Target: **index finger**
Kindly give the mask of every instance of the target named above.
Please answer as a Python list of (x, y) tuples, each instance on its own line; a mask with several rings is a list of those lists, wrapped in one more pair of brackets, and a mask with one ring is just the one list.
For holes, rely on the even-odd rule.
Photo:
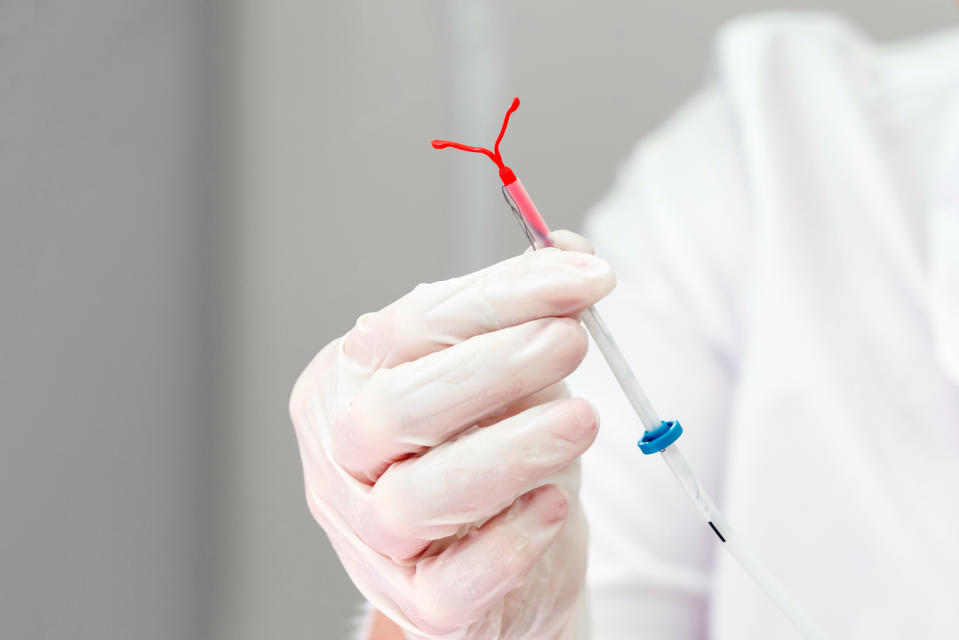
[(608, 294), (615, 285), (615, 277), (607, 262), (588, 253), (545, 249), (512, 258), (464, 277), (419, 286), (407, 295), (380, 311), (362, 316), (345, 338), (342, 347), (345, 356), (371, 373), (377, 369), (392, 367), (459, 343), (471, 337), (544, 317), (575, 315)]

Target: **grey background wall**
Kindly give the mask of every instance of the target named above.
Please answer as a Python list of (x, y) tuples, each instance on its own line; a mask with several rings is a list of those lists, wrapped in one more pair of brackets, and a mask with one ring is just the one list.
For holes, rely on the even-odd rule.
[(206, 478), (202, 453), (208, 385), (202, 315), (207, 257), (203, 249), (201, 64), (203, 24), (196, 5), (188, 0), (83, 2), (3, 0), (0, 4), (0, 435), (0, 638), (196, 638), (203, 592), (200, 499)]
[(121, 0), (0, 0), (0, 455), (0, 636), (7, 638), (342, 638), (358, 598), (304, 506), (297, 451), (285, 410), (288, 391), (299, 370), (324, 343), (346, 330), (359, 313), (382, 306), (418, 283), (471, 270), (522, 249), (521, 240), (499, 199), (493, 169), (479, 159), (434, 152), (426, 142), (433, 137), (489, 141), (512, 94), (524, 98), (504, 150), (554, 225), (576, 228), (585, 209), (601, 195), (628, 149), (703, 81), (714, 27), (736, 14), (784, 6), (833, 9), (882, 40), (958, 24), (959, 9), (947, 0), (796, 2), (726, 0), (698, 3), (528, 0), (380, 2)]

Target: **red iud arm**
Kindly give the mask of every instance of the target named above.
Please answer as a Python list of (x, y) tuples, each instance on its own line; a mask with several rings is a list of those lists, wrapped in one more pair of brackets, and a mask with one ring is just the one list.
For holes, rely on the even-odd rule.
[(519, 98), (515, 96), (510, 106), (507, 111), (500, 131), (494, 145), (493, 152), (484, 147), (471, 146), (452, 141), (444, 140), (432, 140), (431, 144), (434, 148), (439, 149), (450, 147), (469, 152), (486, 154), (499, 168), (499, 174), (504, 185), (509, 185), (516, 181), (516, 177), (512, 170), (504, 163), (499, 150), (499, 145), (504, 136), (511, 114), (517, 110), (520, 104)]
[(431, 144), (436, 150), (449, 147), (473, 153), (480, 153), (489, 157), (498, 167), (504, 190), (527, 232), (531, 243), (537, 249), (554, 246), (549, 229), (529, 195), (510, 167), (505, 164), (500, 153), (499, 146), (504, 136), (511, 114), (517, 110), (520, 104), (519, 97), (514, 97), (505, 117), (492, 151), (484, 147), (471, 146), (449, 140), (433, 140)]

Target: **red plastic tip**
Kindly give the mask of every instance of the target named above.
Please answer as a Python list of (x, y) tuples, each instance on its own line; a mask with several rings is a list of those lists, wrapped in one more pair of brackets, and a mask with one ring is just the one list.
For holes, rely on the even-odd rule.
[(499, 175), (504, 185), (508, 186), (517, 180), (513, 170), (505, 164), (499, 150), (499, 145), (504, 136), (511, 114), (517, 110), (520, 105), (520, 100), (515, 96), (505, 115), (502, 126), (492, 151), (484, 147), (471, 146), (452, 141), (435, 139), (430, 142), (435, 149), (441, 149), (449, 147), (473, 153), (481, 153), (488, 156), (496, 165), (499, 169)]

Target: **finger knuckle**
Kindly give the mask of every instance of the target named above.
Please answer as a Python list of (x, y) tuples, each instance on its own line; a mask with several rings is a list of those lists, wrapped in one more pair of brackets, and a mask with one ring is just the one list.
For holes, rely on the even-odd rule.
[(341, 339), (337, 339), (326, 345), (313, 359), (300, 374), (292, 387), (288, 402), (288, 412), (295, 425), (305, 422), (309, 419), (318, 391), (329, 377), (329, 370), (333, 367), (332, 356), (337, 350)]
[(414, 351), (421, 333), (421, 304), (416, 302), (421, 296), (417, 294), (420, 286), (427, 288), (431, 285), (418, 285), (417, 289), (405, 297), (404, 304), (394, 304), (372, 314), (367, 314), (360, 319), (365, 318), (352, 333), (356, 334), (358, 352), (365, 354), (365, 361), (371, 369), (390, 368), (406, 360)]
[(377, 461), (386, 442), (390, 442), (400, 426), (401, 420), (395, 409), (397, 402), (392, 399), (391, 384), (389, 380), (392, 376), (390, 370), (378, 370), (372, 375), (347, 408), (339, 414), (332, 429), (331, 448), (330, 454), (335, 461), (342, 466), (353, 471), (363, 471), (370, 461)]
[(497, 302), (504, 298), (503, 291), (514, 278), (506, 277), (498, 271), (490, 271), (477, 279), (469, 290), (476, 316), (475, 321), (487, 331), (495, 331), (511, 325), (517, 321), (517, 317), (509, 307), (505, 307)]
[(391, 370), (382, 369), (373, 373), (353, 400), (348, 412), (350, 423), (357, 432), (365, 436), (365, 440), (374, 441), (396, 431), (403, 420), (398, 415), (399, 400), (396, 396), (396, 374)]
[(306, 404), (305, 400), (306, 392), (304, 388), (305, 384), (303, 381), (303, 375), (302, 373), (296, 382), (295, 382), (288, 401), (288, 411), (291, 419), (294, 425), (298, 425), (302, 420), (304, 416), (304, 411)]
[(316, 489), (311, 489), (308, 482), (304, 492), (308, 509), (315, 521), (325, 530), (329, 528), (329, 524), (327, 519), (324, 514), (319, 501), (318, 496), (322, 495), (321, 491)]
[(374, 451), (375, 438), (370, 432), (370, 421), (364, 417), (364, 411), (355, 404), (345, 411), (333, 424), (330, 435), (330, 457), (340, 466), (352, 472), (360, 472), (364, 470), (366, 460), (370, 458)]
[(379, 355), (378, 346), (384, 342), (389, 325), (385, 320), (383, 311), (365, 313), (358, 317), (353, 328), (344, 336), (343, 350), (345, 355), (352, 360), (361, 364), (369, 366), (376, 366)]
[(467, 624), (468, 612), (451, 597), (449, 585), (442, 585), (431, 583), (419, 588), (413, 598), (412, 610), (409, 614), (412, 620), (425, 634), (433, 636), (441, 636), (449, 634), (461, 629)]
[(412, 537), (414, 533), (414, 521), (409, 507), (411, 503), (409, 495), (401, 491), (392, 483), (377, 483), (372, 492), (372, 510), (379, 529), (390, 532), (392, 536)]

